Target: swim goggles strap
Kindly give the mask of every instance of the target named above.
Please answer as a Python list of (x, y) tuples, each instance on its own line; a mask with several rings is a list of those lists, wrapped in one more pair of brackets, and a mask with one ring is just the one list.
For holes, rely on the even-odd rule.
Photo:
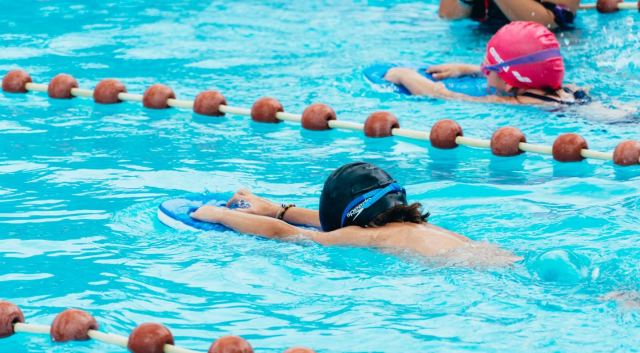
[(349, 203), (342, 214), (341, 223), (342, 228), (348, 215), (351, 211), (357, 207), (363, 211), (375, 203), (388, 194), (394, 192), (405, 192), (403, 187), (396, 183), (393, 183), (383, 188), (375, 189), (364, 194), (356, 198)]
[(540, 51), (532, 54), (526, 55), (505, 61), (492, 65), (481, 65), (482, 70), (490, 71), (499, 72), (505, 67), (540, 62), (552, 58), (557, 57), (561, 57), (560, 49), (554, 48)]

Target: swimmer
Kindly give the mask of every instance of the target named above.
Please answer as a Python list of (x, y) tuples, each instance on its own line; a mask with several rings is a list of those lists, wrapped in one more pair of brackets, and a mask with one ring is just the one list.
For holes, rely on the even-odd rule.
[(537, 22), (552, 29), (560, 28), (562, 29), (571, 28), (581, 0), (520, 0), (516, 1), (510, 0), (440, 0), (439, 9), (439, 16), (444, 19), (454, 19), (469, 18), (493, 28), (499, 28), (512, 21), (532, 21)]
[[(302, 237), (323, 245), (339, 245), (376, 248), (394, 252), (406, 251), (427, 257), (446, 257), (450, 252), (464, 256), (460, 250), (467, 247), (479, 253), (478, 243), (458, 234), (428, 223), (429, 212), (423, 213), (421, 203), (407, 204), (405, 191), (387, 172), (371, 164), (359, 162), (344, 165), (333, 172), (326, 181), (321, 194), (319, 211), (296, 207), (292, 205), (280, 206), (245, 190), (238, 191), (228, 202), (229, 206), (241, 202), (249, 203), (250, 207), (234, 209), (204, 205), (190, 215), (195, 219), (207, 222), (220, 223), (239, 232), (282, 240)], [(466, 261), (465, 264), (492, 266), (508, 265), (520, 259), (508, 252), (494, 247), (492, 254), (478, 261)], [(313, 227), (319, 230), (298, 227), (293, 224)]]
[(474, 97), (450, 91), (440, 82), (430, 80), (413, 69), (399, 67), (390, 69), (384, 77), (387, 81), (404, 86), (411, 94), (461, 100), (515, 104), (571, 105), (589, 103), (590, 99), (586, 90), (570, 85), (562, 86), (565, 72), (564, 62), (560, 52), (560, 46), (553, 33), (542, 25), (532, 22), (512, 22), (501, 29), (491, 38), (487, 45), (484, 61), (482, 65), (450, 64), (431, 66), (427, 70), (435, 80), (470, 75), (485, 75), (487, 79), (488, 92), (493, 93), (483, 97)]

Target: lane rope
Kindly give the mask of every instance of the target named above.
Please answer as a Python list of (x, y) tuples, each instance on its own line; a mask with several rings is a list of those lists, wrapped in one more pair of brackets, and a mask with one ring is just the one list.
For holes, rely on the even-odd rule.
[[(144, 323), (137, 326), (128, 337), (103, 332), (98, 330), (98, 324), (95, 318), (85, 311), (74, 309), (67, 309), (58, 314), (51, 325), (45, 325), (25, 323), (24, 315), (19, 307), (7, 301), (0, 301), (0, 338), (9, 337), (16, 333), (43, 335), (49, 335), (53, 342), (82, 341), (91, 339), (127, 349), (133, 353), (203, 353), (175, 345), (173, 335), (165, 326), (157, 323)], [(212, 343), (207, 353), (253, 353), (253, 349), (248, 341), (238, 336), (227, 335), (219, 338)], [(312, 349), (301, 347), (293, 347), (283, 353), (316, 353)]]
[(68, 74), (58, 74), (47, 84), (33, 83), (29, 74), (21, 70), (12, 70), (5, 75), (2, 82), (3, 91), (12, 93), (45, 92), (52, 98), (65, 99), (76, 97), (93, 98), (96, 103), (105, 104), (117, 103), (126, 101), (139, 103), (148, 108), (156, 109), (175, 108), (192, 110), (198, 114), (212, 116), (234, 115), (249, 116), (256, 122), (277, 123), (284, 121), (302, 124), (303, 128), (311, 130), (339, 129), (362, 132), (369, 137), (381, 137), (396, 136), (421, 141), (427, 141), (437, 148), (450, 149), (461, 145), (473, 148), (490, 149), (495, 156), (515, 156), (524, 152), (552, 156), (556, 160), (562, 162), (572, 162), (590, 159), (612, 161), (617, 165), (623, 166), (640, 164), (640, 142), (633, 140), (621, 141), (612, 152), (602, 152), (589, 149), (586, 140), (579, 135), (570, 133), (559, 135), (552, 146), (533, 144), (527, 141), (523, 133), (515, 127), (502, 127), (495, 131), (490, 140), (464, 136), (462, 129), (455, 121), (447, 119), (437, 121), (428, 132), (401, 128), (398, 120), (392, 113), (381, 111), (370, 114), (364, 123), (360, 123), (338, 120), (335, 111), (327, 105), (319, 103), (309, 105), (301, 115), (285, 112), (281, 103), (274, 98), (264, 97), (257, 100), (251, 108), (236, 107), (228, 105), (225, 97), (218, 91), (203, 91), (193, 100), (177, 99), (172, 89), (160, 84), (151, 85), (143, 94), (135, 94), (127, 92), (125, 86), (117, 80), (107, 79), (100, 82), (94, 90), (79, 88), (76, 80)]
[(608, 13), (615, 12), (619, 10), (636, 10), (640, 11), (640, 0), (636, 4), (627, 2), (622, 2), (618, 3), (617, 0), (598, 0), (597, 3), (581, 4), (579, 7), (580, 10), (591, 10), (595, 9), (602, 13)]

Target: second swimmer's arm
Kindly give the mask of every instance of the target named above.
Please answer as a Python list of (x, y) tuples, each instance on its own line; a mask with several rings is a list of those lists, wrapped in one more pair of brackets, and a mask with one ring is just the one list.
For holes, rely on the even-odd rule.
[(404, 86), (413, 95), (418, 95), (443, 98), (453, 98), (464, 99), (468, 96), (455, 93), (448, 90), (445, 87), (441, 82), (435, 82), (423, 76), (414, 70), (407, 68), (393, 68), (388, 71), (384, 78), (390, 82)]

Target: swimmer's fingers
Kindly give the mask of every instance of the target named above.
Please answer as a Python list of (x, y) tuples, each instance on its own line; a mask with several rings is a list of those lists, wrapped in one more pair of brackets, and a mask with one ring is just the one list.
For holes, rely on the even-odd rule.
[(254, 195), (248, 190), (246, 189), (239, 189), (228, 201), (226, 205), (228, 207), (229, 207), (233, 204), (238, 202), (239, 201), (248, 201), (249, 198)]
[(431, 74), (434, 79), (437, 80), (441, 80), (452, 76), (452, 73), (445, 71), (437, 73), (435, 73)]
[(444, 69), (449, 65), (435, 65), (428, 67), (426, 70), (426, 72), (431, 74), (436, 73)]
[(235, 211), (252, 214), (275, 217), (280, 206), (264, 198), (255, 195), (247, 190), (238, 190), (227, 203), (227, 207), (232, 208), (233, 205), (238, 205), (243, 204), (243, 206), (234, 208)]
[(427, 71), (434, 79), (439, 80), (450, 77), (454, 76), (455, 73), (449, 65), (438, 65), (427, 68)]

